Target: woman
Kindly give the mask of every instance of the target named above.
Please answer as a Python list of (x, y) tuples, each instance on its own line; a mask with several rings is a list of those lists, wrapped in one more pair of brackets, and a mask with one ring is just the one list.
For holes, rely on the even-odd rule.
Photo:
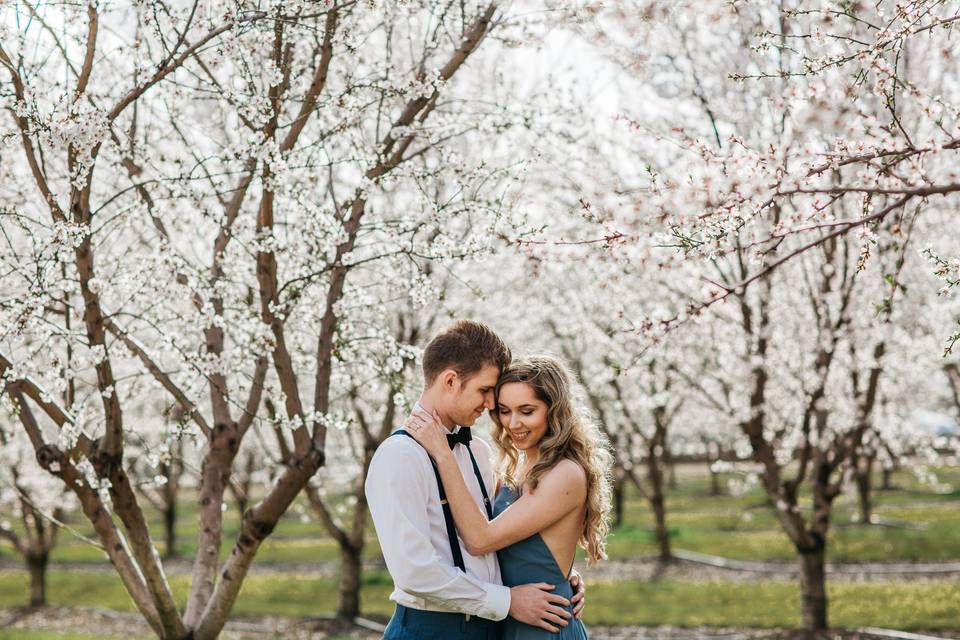
[[(605, 557), (605, 538), (608, 530), (607, 517), (610, 508), (609, 455), (594, 427), (574, 410), (571, 402), (570, 375), (562, 364), (548, 356), (536, 356), (512, 363), (497, 382), (493, 433), (500, 460), (500, 477), (493, 510), (494, 518), (490, 521), (470, 495), (437, 416), (416, 410), (404, 426), (436, 461), (460, 537), (471, 554), (478, 555), (497, 549), (504, 583), (508, 586), (539, 582), (545, 583), (557, 594), (569, 599), (573, 594), (568, 581), (578, 542), (584, 547), (589, 563)], [(582, 621), (573, 618), (568, 622), (555, 616), (546, 621), (554, 629), (553, 633), (507, 618), (504, 640), (537, 640), (551, 638), (582, 640), (588, 638)]]

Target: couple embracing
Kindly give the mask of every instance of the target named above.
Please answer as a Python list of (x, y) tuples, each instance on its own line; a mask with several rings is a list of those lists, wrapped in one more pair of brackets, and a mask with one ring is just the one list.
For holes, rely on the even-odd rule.
[[(542, 355), (511, 362), (511, 351), (491, 329), (477, 322), (459, 320), (434, 337), (426, 347), (422, 359), (425, 388), (403, 427), (380, 445), (369, 467), (365, 490), (385, 561), (396, 587), (390, 597), (397, 605), (384, 636), (385, 640), (535, 640), (551, 638), (586, 640), (587, 632), (580, 619), (584, 594), (582, 578), (572, 569), (576, 547), (582, 545), (590, 562), (603, 558), (609, 507), (609, 454), (594, 427), (572, 402), (570, 374), (560, 362)], [(486, 409), (490, 414), (499, 466), (494, 472), (490, 446), (469, 431)]]

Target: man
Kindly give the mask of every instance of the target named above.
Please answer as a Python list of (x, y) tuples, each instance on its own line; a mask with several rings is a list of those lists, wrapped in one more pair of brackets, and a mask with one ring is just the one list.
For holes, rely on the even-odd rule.
[[(503, 586), (495, 553), (475, 557), (467, 552), (456, 533), (439, 478), (424, 448), (400, 431), (380, 445), (370, 466), (364, 487), (387, 567), (396, 585), (390, 597), (398, 605), (383, 638), (387, 640), (446, 638), (499, 640), (499, 628), (496, 622), (508, 616), (547, 630), (566, 625), (570, 614), (562, 608), (569, 602), (551, 592), (554, 585), (530, 584), (510, 588)], [(495, 477), (490, 462), (490, 445), (470, 435), (470, 428), (485, 410), (494, 409), (494, 388), (501, 372), (510, 363), (510, 350), (492, 330), (479, 323), (460, 319), (432, 339), (424, 351), (422, 364), (425, 386), (416, 407), (437, 412), (450, 433), (448, 440), (473, 497), (492, 516), (489, 496), (494, 495)], [(579, 590), (573, 599), (577, 616), (582, 607), (583, 591), (578, 574), (571, 580)]]

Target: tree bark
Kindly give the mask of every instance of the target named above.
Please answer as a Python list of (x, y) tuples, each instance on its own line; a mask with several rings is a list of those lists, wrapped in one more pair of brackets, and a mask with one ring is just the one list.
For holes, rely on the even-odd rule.
[[(650, 489), (649, 500), (655, 514), (655, 529), (658, 545), (660, 562), (669, 562), (672, 558), (669, 536), (666, 523), (664, 488), (664, 467), (668, 465), (671, 472), (673, 468), (672, 455), (667, 445), (667, 428), (666, 407), (660, 406), (653, 410), (654, 423), (656, 427), (655, 435), (649, 442), (647, 450), (647, 460)], [(671, 477), (675, 479), (675, 475), (671, 473)]]
[(164, 558), (167, 559), (179, 557), (176, 544), (176, 530), (177, 508), (175, 500), (166, 504), (163, 514), (165, 531), (165, 549)]
[(237, 443), (233, 427), (217, 422), (202, 464), (199, 492), (199, 502), (200, 506), (197, 549), (192, 570), (190, 594), (184, 617), (187, 627), (196, 627), (214, 591), (223, 532), (223, 513), (221, 507), (237, 447)]
[(892, 482), (893, 469), (884, 468), (882, 472), (882, 482), (881, 489), (887, 491), (895, 489)]
[(659, 561), (668, 562), (672, 557), (670, 545), (669, 534), (666, 523), (664, 491), (664, 479), (663, 466), (665, 462), (661, 456), (657, 454), (658, 446), (657, 441), (661, 438), (655, 438), (648, 451), (648, 471), (650, 483), (650, 490), (649, 501), (655, 515), (655, 533), (659, 550)]
[(650, 500), (654, 511), (656, 523), (655, 528), (659, 551), (659, 560), (663, 562), (670, 561), (672, 558), (669, 534), (666, 524), (666, 518), (664, 500), (663, 495), (656, 495)]
[(855, 476), (859, 502), (860, 516), (860, 523), (865, 524), (870, 524), (872, 517), (872, 502), (871, 498), (872, 480), (872, 473), (874, 458), (870, 457), (866, 459), (866, 461), (863, 469), (858, 468)]
[(241, 493), (239, 492), (234, 495), (236, 507), (239, 519), (242, 521), (242, 519), (247, 509), (248, 501), (246, 493)]
[(825, 549), (822, 545), (815, 549), (807, 551), (800, 551), (800, 575), (801, 597), (802, 627), (812, 638), (814, 633), (827, 630), (827, 598), (825, 584)]
[(341, 559), (336, 616), (344, 619), (351, 620), (360, 614), (360, 581), (362, 565), (361, 550), (348, 546), (341, 545), (340, 550)]
[(302, 457), (295, 460), (285, 468), (278, 479), (264, 497), (245, 513), (235, 544), (220, 573), (220, 578), (208, 600), (198, 624), (193, 631), (193, 640), (213, 640), (218, 637), (224, 626), (259, 546), (273, 530), (280, 518), (310, 479), (324, 463), (323, 452), (312, 448)]
[(625, 475), (619, 467), (614, 471), (613, 494), (613, 528), (619, 528), (623, 523), (625, 484)]
[(713, 470), (713, 462), (708, 460), (708, 468), (710, 475), (710, 496), (717, 496), (721, 495), (721, 491), (719, 473)]
[(46, 605), (46, 580), (49, 557), (48, 551), (38, 553), (34, 552), (27, 553), (26, 562), (30, 577), (30, 596), (29, 607), (42, 607)]

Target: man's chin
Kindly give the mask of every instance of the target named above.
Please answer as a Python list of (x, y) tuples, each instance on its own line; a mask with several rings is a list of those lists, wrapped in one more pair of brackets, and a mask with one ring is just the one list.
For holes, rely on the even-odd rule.
[(472, 427), (483, 414), (482, 410), (480, 413), (474, 412), (465, 417), (460, 421), (456, 424), (466, 427)]

